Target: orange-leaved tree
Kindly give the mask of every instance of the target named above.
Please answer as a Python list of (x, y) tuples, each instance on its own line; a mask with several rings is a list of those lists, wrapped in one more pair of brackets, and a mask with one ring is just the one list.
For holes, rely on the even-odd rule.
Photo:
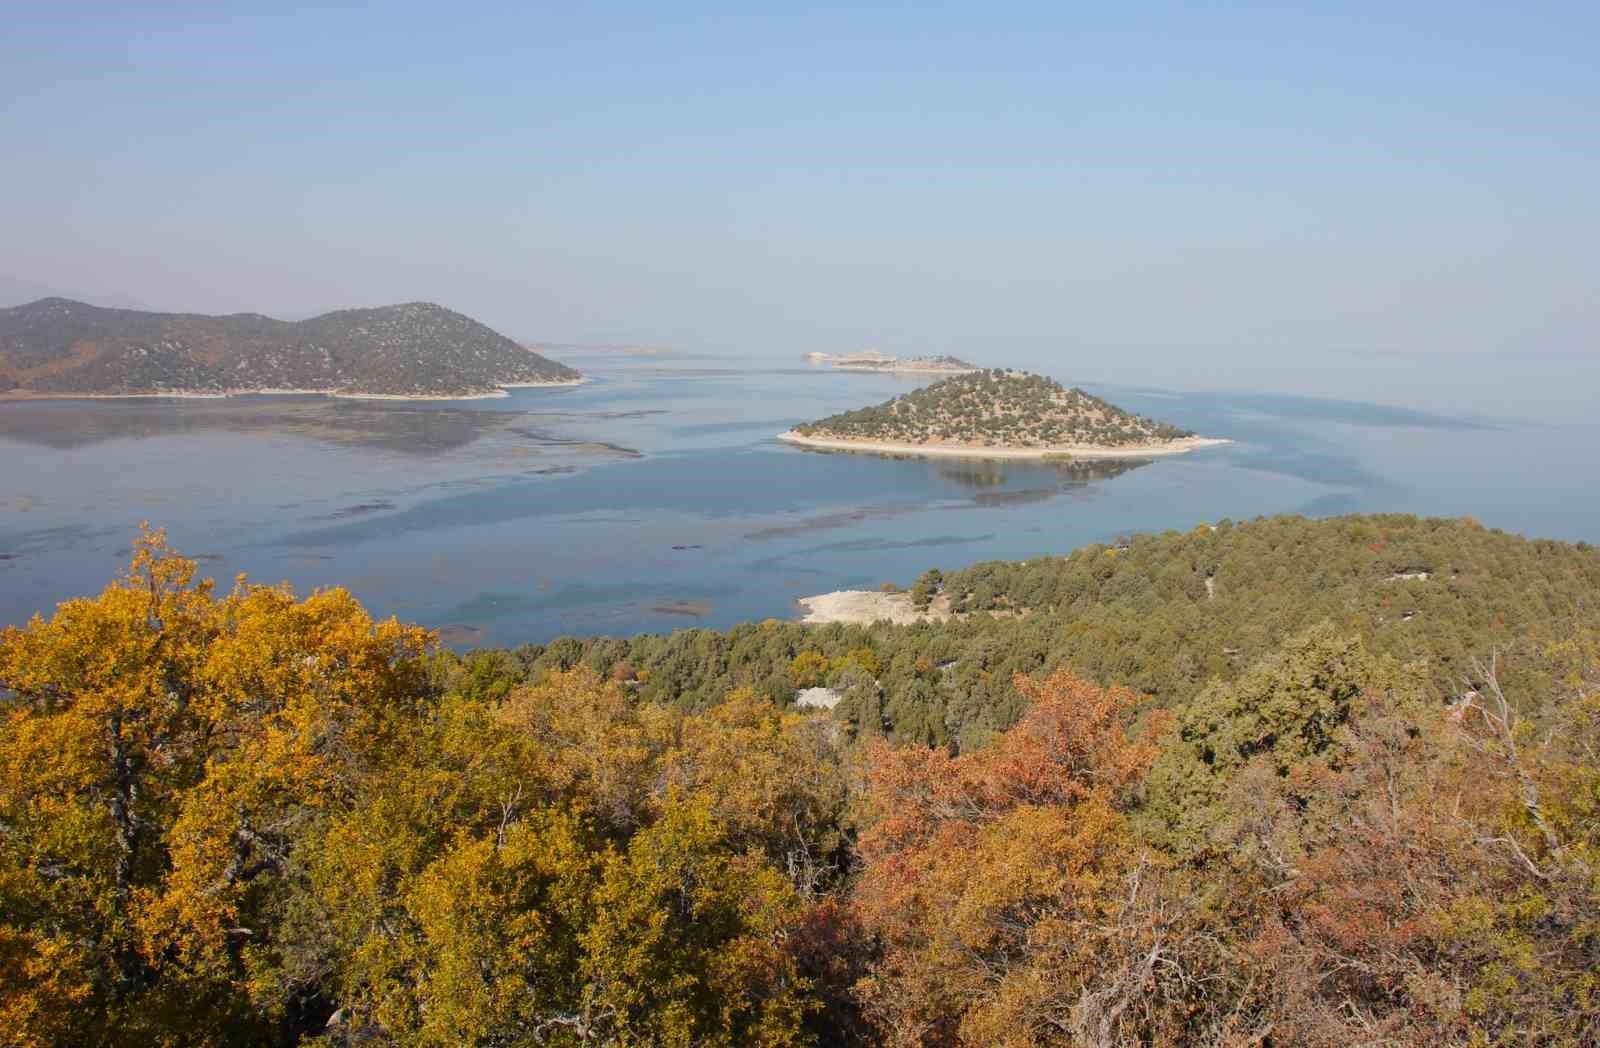
[(1063, 671), (1038, 681), (1019, 675), (1014, 684), (1031, 705), (1020, 721), (989, 746), (958, 757), (939, 750), (874, 748), (869, 755), (861, 852), (865, 868), (855, 900), (865, 927), (879, 939), (882, 960), (858, 988), (869, 1014), (889, 1044), (1031, 1044), (1116, 1037), (1148, 973), (1122, 962), (1133, 957), (1139, 932), (1124, 916), (1146, 904), (1139, 886), (1145, 870), (1123, 816), (1156, 752), (1147, 735), (1133, 736), (1127, 726), (1137, 697), (1125, 688), (1101, 688)]
[(1284, 774), (1258, 760), (1245, 768), (1231, 792), (1230, 878), (1234, 897), (1254, 903), (1230, 931), (1243, 936), (1253, 927), (1247, 955), (1264, 977), (1261, 999), (1244, 1003), (1269, 1021), (1276, 1037), (1298, 1044), (1399, 1043), (1589, 1045), (1600, 1041), (1600, 698), (1592, 680), (1547, 701), (1544, 724), (1518, 720), (1491, 663), (1478, 669), (1477, 687), (1448, 708), (1416, 708), (1383, 691), (1367, 693), (1358, 716), (1340, 729), (1337, 760), (1308, 759)]

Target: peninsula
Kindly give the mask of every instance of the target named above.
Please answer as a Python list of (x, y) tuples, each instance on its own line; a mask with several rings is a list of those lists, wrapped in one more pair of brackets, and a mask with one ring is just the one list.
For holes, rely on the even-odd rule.
[(102, 308), (63, 298), (48, 298), (0, 311), (0, 398), (61, 397), (209, 396), (255, 393), (310, 393), (363, 398), (452, 399), (505, 396), (507, 387), (569, 385), (583, 381), (576, 371), (529, 350), (467, 316), (428, 302), (374, 308), (342, 310), (294, 323), (251, 313), (216, 316)]
[(900, 358), (873, 351), (865, 351), (857, 353), (838, 355), (816, 352), (804, 353), (804, 359), (810, 363), (828, 366), (836, 370), (881, 373), (930, 374), (953, 375), (969, 373), (980, 370), (976, 366), (958, 358), (946, 355)]
[(871, 407), (842, 413), (780, 433), (779, 439), (811, 448), (879, 453), (1000, 458), (1138, 458), (1175, 454), (1224, 443), (1128, 412), (1077, 388), (1067, 389), (1047, 377), (995, 368), (953, 377)]

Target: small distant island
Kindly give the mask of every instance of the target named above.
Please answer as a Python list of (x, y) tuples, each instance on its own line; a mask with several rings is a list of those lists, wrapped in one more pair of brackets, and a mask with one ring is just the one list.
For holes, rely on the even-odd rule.
[(780, 433), (780, 440), (812, 448), (897, 454), (1057, 459), (1130, 458), (1175, 454), (1226, 443), (1128, 412), (1077, 388), (1069, 389), (1044, 376), (993, 368), (949, 378), (872, 407), (842, 413)]
[(807, 362), (831, 367), (835, 370), (886, 373), (936, 374), (954, 375), (976, 372), (979, 368), (961, 359), (947, 355), (902, 358), (871, 351), (839, 355), (816, 352), (805, 353), (803, 357)]
[(98, 307), (63, 298), (48, 298), (0, 311), (0, 398), (71, 397), (199, 396), (272, 393), (305, 393), (376, 399), (459, 399), (506, 396), (512, 387), (575, 385), (583, 380), (580, 373), (530, 350), (467, 316), (427, 302), (340, 311), (293, 323), (251, 313), (220, 316), (163, 313)]

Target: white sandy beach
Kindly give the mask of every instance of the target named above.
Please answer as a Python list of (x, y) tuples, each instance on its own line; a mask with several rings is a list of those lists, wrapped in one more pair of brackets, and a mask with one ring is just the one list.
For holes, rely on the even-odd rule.
[(204, 400), (225, 399), (232, 394), (224, 392), (179, 391), (119, 394), (105, 394), (62, 392), (43, 392), (24, 389), (0, 390), (0, 401), (65, 400), (169, 399), (200, 399)]
[(497, 383), (501, 389), (566, 387), (582, 385), (590, 381), (587, 377), (581, 376), (577, 379), (565, 380), (555, 380)]
[(468, 394), (392, 394), (347, 392), (333, 389), (291, 389), (287, 388), (233, 389), (222, 391), (159, 391), (117, 394), (40, 391), (21, 389), (0, 392), (0, 400), (64, 400), (171, 399), (223, 399), (240, 396), (323, 396), (339, 399), (401, 401), (443, 401), (497, 399), (509, 397), (508, 389), (577, 387), (589, 381), (585, 376), (574, 380), (565, 380), (497, 383), (494, 390)]
[(778, 435), (778, 439), (801, 446), (820, 449), (881, 454), (998, 459), (1040, 459), (1050, 456), (1068, 455), (1075, 460), (1142, 458), (1173, 455), (1233, 442), (1222, 438), (1188, 437), (1153, 445), (1120, 446), (1072, 445), (1037, 448), (1014, 448), (959, 445), (916, 445), (805, 436), (792, 430)]

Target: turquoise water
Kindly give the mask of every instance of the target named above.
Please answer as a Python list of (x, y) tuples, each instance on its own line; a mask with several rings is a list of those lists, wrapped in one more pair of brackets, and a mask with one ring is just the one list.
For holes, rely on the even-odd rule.
[(736, 367), (714, 360), (600, 358), (573, 361), (594, 378), (581, 388), (516, 390), (508, 399), (429, 404), (267, 399), (0, 403), (0, 622), (17, 622), (68, 597), (97, 590), (121, 566), (139, 520), (166, 526), (174, 543), (220, 580), (243, 571), (259, 581), (348, 586), (375, 611), (445, 628), (455, 644), (514, 644), (569, 633), (625, 633), (793, 616), (799, 595), (909, 581), (924, 568), (1051, 553), (1130, 532), (1186, 529), (1199, 522), (1285, 512), (1319, 515), (1375, 511), (1474, 516), (1485, 524), (1539, 536), (1600, 541), (1600, 426), (1581, 419), (1559, 422), (1447, 417), (1367, 404), (1292, 397), (1090, 387), (1122, 406), (1238, 443), (1154, 462), (1073, 465), (904, 459), (804, 451), (771, 439), (793, 423), (884, 399), (918, 381), (799, 368)]

